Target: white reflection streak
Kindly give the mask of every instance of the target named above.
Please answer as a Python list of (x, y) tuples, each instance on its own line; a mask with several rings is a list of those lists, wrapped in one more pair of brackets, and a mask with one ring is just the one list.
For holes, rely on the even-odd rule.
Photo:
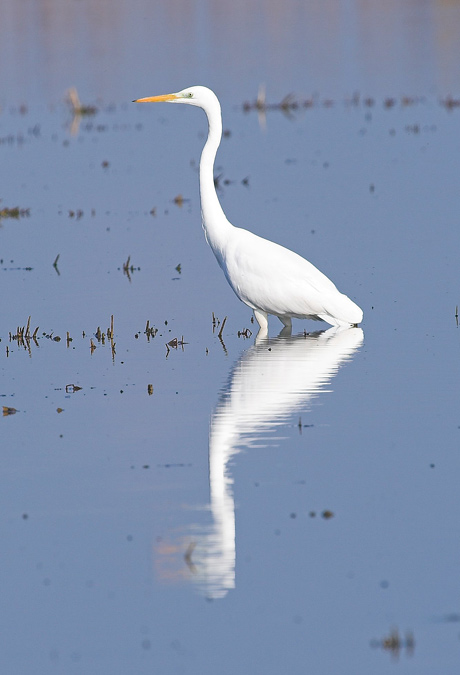
[(232, 488), (233, 480), (229, 473), (230, 459), (243, 448), (266, 445), (267, 432), (284, 423), (294, 413), (305, 409), (311, 398), (323, 391), (343, 362), (350, 358), (363, 342), (363, 331), (359, 328), (342, 329), (332, 328), (319, 334), (261, 341), (245, 352), (235, 366), (223, 391), (211, 420), (209, 440), (210, 508), (214, 520), (206, 534), (201, 534), (194, 540), (193, 561), (195, 580), (208, 598), (222, 598), (235, 586), (235, 508)]

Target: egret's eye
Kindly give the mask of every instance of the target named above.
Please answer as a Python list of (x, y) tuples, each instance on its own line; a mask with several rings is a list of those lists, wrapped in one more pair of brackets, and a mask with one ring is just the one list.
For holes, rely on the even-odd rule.
[(193, 93), (191, 92), (187, 92), (185, 95), (186, 98), (193, 98)]

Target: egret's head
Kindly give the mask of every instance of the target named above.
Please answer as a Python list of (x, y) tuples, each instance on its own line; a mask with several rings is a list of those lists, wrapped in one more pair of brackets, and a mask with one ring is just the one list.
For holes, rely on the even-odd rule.
[(200, 107), (206, 109), (218, 99), (211, 90), (202, 86), (192, 86), (175, 93), (137, 99), (133, 102), (164, 102), (183, 103)]

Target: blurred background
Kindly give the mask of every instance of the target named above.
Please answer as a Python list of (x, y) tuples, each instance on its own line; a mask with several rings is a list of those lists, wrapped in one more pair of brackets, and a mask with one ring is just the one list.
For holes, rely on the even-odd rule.
[(74, 83), (84, 100), (100, 98), (106, 102), (130, 101), (141, 91), (179, 89), (194, 83), (205, 83), (236, 103), (254, 96), (260, 83), (265, 83), (274, 101), (291, 92), (308, 95), (317, 92), (326, 97), (341, 98), (356, 92), (370, 96), (430, 95), (441, 96), (457, 92), (460, 70), (458, 58), (459, 4), (456, 0), (390, 0), (382, 4), (371, 0), (351, 1), (297, 1), (255, 0), (226, 3), (220, 0), (205, 0), (160, 2), (111, 0), (22, 0), (13, 3), (5, 0), (1, 8), (0, 74), (2, 83), (1, 102), (12, 104), (37, 101), (51, 103), (61, 100), (62, 92)]

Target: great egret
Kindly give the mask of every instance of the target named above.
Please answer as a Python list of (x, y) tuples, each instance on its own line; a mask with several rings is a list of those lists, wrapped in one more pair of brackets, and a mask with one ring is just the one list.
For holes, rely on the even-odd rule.
[(251, 308), (262, 332), (266, 333), (268, 329), (268, 314), (277, 316), (286, 327), (291, 328), (291, 318), (310, 319), (320, 319), (332, 325), (341, 326), (356, 325), (362, 321), (363, 312), (355, 303), (337, 289), (333, 282), (308, 261), (292, 251), (247, 230), (233, 226), (226, 218), (216, 193), (213, 174), (214, 161), (222, 136), (222, 120), (220, 103), (214, 92), (204, 86), (194, 86), (175, 93), (138, 99), (133, 102), (168, 102), (188, 104), (202, 108), (206, 113), (209, 126), (208, 137), (202, 152), (200, 164), (200, 189), (202, 220), (206, 238), (231, 287), (240, 300)]

